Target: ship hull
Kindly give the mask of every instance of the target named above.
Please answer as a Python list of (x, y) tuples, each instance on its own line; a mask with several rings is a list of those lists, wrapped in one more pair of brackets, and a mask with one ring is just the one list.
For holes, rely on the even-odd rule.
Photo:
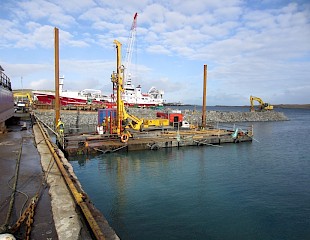
[(1, 133), (6, 131), (5, 121), (9, 119), (14, 116), (14, 101), (13, 92), (12, 92), (10, 79), (3, 73), (3, 69), (0, 65), (0, 133)]
[(14, 100), (12, 91), (11, 91), (8, 89), (7, 89), (0, 87), (0, 123), (2, 123), (9, 119), (9, 118), (13, 117), (14, 113)]
[[(101, 100), (93, 99), (91, 100), (86, 97), (76, 97), (60, 96), (60, 102), (61, 106), (80, 105), (94, 104), (103, 105), (109, 105), (109, 108), (111, 104), (103, 101)], [(52, 105), (55, 100), (55, 96), (53, 93), (49, 93), (39, 92), (33, 91), (33, 94), (36, 100), (41, 104)]]
[[(78, 105), (85, 105), (90, 103), (86, 97), (82, 97), (78, 98), (79, 97), (74, 97), (60, 96), (60, 102), (61, 106)], [(39, 92), (34, 91), (33, 93), (35, 97), (40, 104), (52, 105), (55, 100), (55, 96), (53, 93), (49, 93)], [(161, 104), (154, 102), (148, 102), (132, 103), (134, 102), (129, 103), (125, 101), (124, 100), (124, 105), (130, 107), (151, 107), (160, 106)], [(106, 101), (98, 100), (94, 99), (90, 102), (93, 104), (101, 104), (106, 105), (107, 108), (115, 107), (116, 105), (117, 104), (110, 99)]]

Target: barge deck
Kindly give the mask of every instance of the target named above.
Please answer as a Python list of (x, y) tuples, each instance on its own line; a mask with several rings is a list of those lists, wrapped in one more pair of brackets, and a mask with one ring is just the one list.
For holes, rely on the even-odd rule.
[(151, 150), (157, 150), (161, 148), (183, 147), (188, 146), (218, 146), (225, 143), (251, 142), (253, 138), (253, 132), (252, 127), (245, 130), (235, 129), (228, 130), (224, 129), (189, 130), (175, 131), (164, 131), (144, 132), (134, 133), (128, 142), (122, 142), (117, 135), (105, 134), (100, 135), (96, 134), (71, 134), (64, 136), (63, 145), (64, 150), (68, 156), (83, 155), (103, 153), (109, 153), (119, 151)]

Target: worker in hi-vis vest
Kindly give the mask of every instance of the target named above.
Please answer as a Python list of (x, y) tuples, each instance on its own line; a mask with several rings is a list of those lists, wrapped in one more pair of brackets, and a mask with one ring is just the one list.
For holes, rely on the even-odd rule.
[(58, 134), (63, 135), (64, 131), (64, 124), (61, 120), (61, 117), (58, 121), (56, 128), (56, 130), (60, 133)]

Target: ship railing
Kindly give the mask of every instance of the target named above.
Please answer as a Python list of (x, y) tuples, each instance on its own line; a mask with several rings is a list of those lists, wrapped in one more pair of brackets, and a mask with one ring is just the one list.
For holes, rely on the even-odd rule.
[(1, 76), (0, 77), (0, 85), (1, 87), (9, 89), (11, 91), (12, 91), (10, 78), (8, 77), (7, 76), (7, 75), (2, 72), (0, 72)]

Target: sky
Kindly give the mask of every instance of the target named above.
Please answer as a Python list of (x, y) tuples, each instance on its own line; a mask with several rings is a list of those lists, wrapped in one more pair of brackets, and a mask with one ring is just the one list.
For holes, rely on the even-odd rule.
[(122, 55), (126, 55), (127, 43), (130, 35), (134, 14), (138, 12), (135, 44), (132, 50), (131, 72), (133, 85), (142, 85), (142, 91), (146, 92), (153, 86), (164, 91), (164, 99), (168, 102), (180, 102), (188, 104), (202, 105), (204, 64), (207, 64), (207, 105), (249, 105), (250, 94), (272, 104), (303, 104), (310, 103), (310, 1), (266, 0), (259, 1), (227, 0), (90, 0), (19, 0), (11, 1), (2, 0), (0, 11), (0, 64), (11, 79), (13, 89), (54, 90), (54, 28), (59, 28), (60, 62), (60, 75), (65, 77), (64, 90), (82, 90), (86, 88), (99, 89), (106, 94), (112, 94), (111, 72), (116, 71), (116, 51), (113, 42), (115, 38), (122, 43)]

